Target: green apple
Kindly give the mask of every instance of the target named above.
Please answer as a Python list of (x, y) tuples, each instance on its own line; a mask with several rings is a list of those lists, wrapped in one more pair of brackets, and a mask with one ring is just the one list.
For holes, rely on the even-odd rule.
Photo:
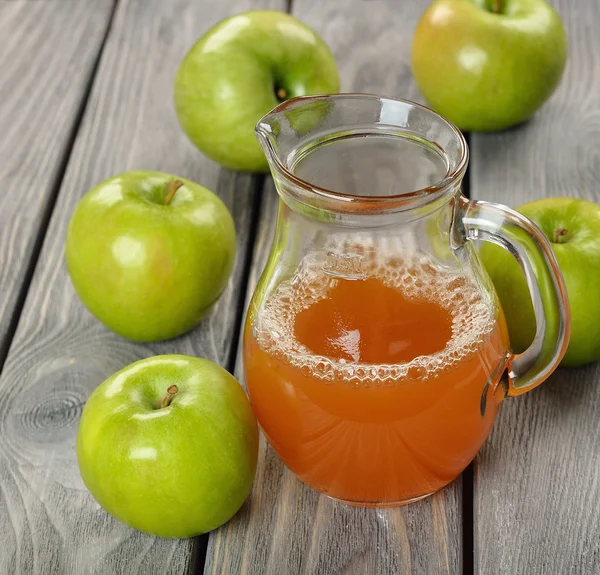
[(162, 173), (137, 171), (118, 175), (95, 187), (82, 198), (72, 216), (66, 238), (66, 260), (69, 273), (77, 293), (92, 314), (110, 329), (124, 337), (139, 341), (156, 341), (175, 337), (194, 327), (220, 295), (228, 282), (235, 258), (235, 229), (231, 214), (221, 200), (206, 188), (187, 180)]
[(281, 102), (292, 97), (308, 95), (334, 93), (340, 89), (336, 64), (328, 47), (313, 30), (290, 15), (281, 12), (257, 10), (239, 14), (221, 21), (198, 40), (181, 63), (175, 79), (174, 99), (176, 112), (181, 126), (192, 142), (205, 154), (226, 168), (255, 172), (266, 171), (268, 167), (265, 157), (255, 137), (254, 129), (257, 122)]
[[(523, 205), (517, 210), (537, 224), (550, 241), (566, 284), (571, 313), (571, 335), (567, 351), (561, 365), (576, 366), (600, 359), (600, 205), (588, 201), (570, 198), (548, 198)], [(524, 276), (517, 262), (502, 248), (486, 243), (481, 250), (481, 256), (498, 294), (506, 316), (512, 349), (518, 353), (527, 348), (533, 340), (536, 325), (533, 308)]]
[(412, 70), (419, 89), (430, 106), (464, 131), (494, 131), (504, 129), (527, 120), (553, 93), (561, 78), (567, 57), (567, 42), (565, 30), (559, 17), (546, 0), (436, 0), (425, 12), (417, 25), (412, 44)]
[(98, 503), (109, 513), (124, 523), (140, 531), (163, 537), (191, 537), (213, 530), (229, 520), (238, 511), (250, 492), (257, 464), (258, 440), (257, 424), (244, 390), (226, 370), (208, 360), (180, 355), (163, 355), (142, 360), (129, 365), (106, 380), (92, 393), (83, 410), (77, 435), (77, 456), (82, 479)]

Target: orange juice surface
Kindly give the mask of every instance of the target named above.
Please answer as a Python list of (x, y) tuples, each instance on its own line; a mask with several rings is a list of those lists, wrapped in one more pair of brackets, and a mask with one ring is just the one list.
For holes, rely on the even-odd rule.
[(304, 262), (292, 279), (283, 282), (264, 302), (259, 314), (251, 314), (246, 332), (245, 353), (246, 380), (254, 411), (270, 443), (287, 466), (307, 484), (335, 498), (363, 505), (390, 505), (408, 502), (432, 493), (454, 479), (470, 463), (491, 429), (498, 405), (494, 392), (506, 364), (508, 344), (504, 319), (500, 311), (475, 288), (474, 280), (441, 272), (427, 263), (403, 262), (395, 258), (362, 279), (332, 278), (316, 263)]

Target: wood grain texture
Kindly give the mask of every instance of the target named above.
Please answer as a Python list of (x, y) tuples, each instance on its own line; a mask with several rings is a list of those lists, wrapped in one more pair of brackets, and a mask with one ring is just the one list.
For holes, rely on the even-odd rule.
[(4, 358), (11, 326), (28, 280), (27, 276), (32, 257), (37, 257), (35, 246), (42, 231), (41, 227), (51, 203), (71, 144), (72, 134), (111, 15), (113, 0), (100, 0), (92, 3), (0, 1), (0, 35), (2, 46), (0, 53), (0, 178), (2, 189), (0, 196), (0, 368)]
[[(87, 397), (107, 376), (134, 360), (160, 353), (175, 352), (203, 356), (227, 366), (237, 331), (240, 285), (244, 280), (244, 261), (248, 253), (248, 239), (257, 180), (250, 176), (223, 171), (195, 150), (178, 127), (172, 105), (172, 83), (180, 60), (199, 35), (218, 20), (243, 9), (268, 5), (260, 1), (121, 0), (118, 6), (83, 121), (76, 140), (19, 323), (0, 380), (0, 526), (2, 537), (0, 564), (1, 574), (160, 574), (189, 572), (193, 567), (193, 540), (161, 540), (132, 531), (103, 512), (86, 490), (79, 475), (75, 454), (76, 425)], [(106, 178), (129, 169), (157, 169), (193, 179), (216, 191), (232, 211), (238, 235), (238, 257), (232, 280), (217, 305), (197, 329), (174, 341), (151, 345), (133, 344), (108, 331), (88, 313), (74, 293), (64, 265), (64, 241), (67, 223), (78, 200), (86, 191)], [(68, 2), (70, 11), (84, 3)]]
[[(393, 509), (363, 509), (337, 503), (307, 487), (285, 468), (263, 438), (253, 494), (241, 511), (230, 523), (212, 534), (209, 543), (205, 574), (217, 575), (221, 573), (261, 575), (378, 575), (459, 573), (462, 556), (461, 478), (433, 497), (406, 507)], [(363, 91), (413, 99), (419, 99), (411, 77), (409, 62), (410, 37), (424, 4), (416, 0), (399, 3), (389, 0), (349, 0), (343, 4), (313, 0), (293, 0), (293, 13), (316, 30), (330, 45), (338, 62), (344, 91)], [(249, 298), (268, 258), (276, 220), (277, 197), (271, 183), (264, 192), (258, 239), (256, 243), (248, 292)], [(243, 378), (242, 362), (239, 357), (236, 371), (239, 378)]]
[[(600, 427), (600, 364), (577, 369), (561, 369), (539, 388), (520, 398), (506, 400), (491, 436), (475, 464), (475, 572), (483, 574), (511, 574), (544, 575), (549, 573), (594, 575), (600, 572)], [(553, 1), (566, 25), (570, 45), (567, 69), (561, 85), (552, 97), (528, 123), (499, 135), (472, 135), (471, 193), (473, 197), (500, 202), (515, 207), (525, 202), (550, 196), (573, 196), (600, 202), (600, 40), (595, 23), (600, 22), (600, 4), (595, 0), (573, 3), (566, 0)]]

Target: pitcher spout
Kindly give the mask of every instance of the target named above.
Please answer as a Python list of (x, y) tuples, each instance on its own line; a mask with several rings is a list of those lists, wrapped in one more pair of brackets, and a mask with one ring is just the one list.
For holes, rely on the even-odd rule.
[(279, 131), (279, 122), (274, 113), (269, 113), (262, 118), (255, 126), (255, 133), (258, 141), (264, 153), (270, 168), (272, 169), (273, 163), (276, 159), (278, 146), (277, 145), (277, 138)]
[(271, 171), (278, 165), (290, 169), (293, 158), (306, 142), (314, 142), (319, 136), (323, 128), (327, 128), (329, 112), (335, 107), (330, 96), (303, 96), (290, 99), (282, 103), (262, 118), (255, 127), (255, 133), (268, 161)]

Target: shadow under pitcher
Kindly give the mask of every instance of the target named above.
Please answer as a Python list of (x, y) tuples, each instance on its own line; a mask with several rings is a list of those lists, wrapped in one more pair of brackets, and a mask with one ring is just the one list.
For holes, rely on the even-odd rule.
[[(270, 444), (290, 470), (309, 486), (333, 498), (356, 505), (385, 506), (405, 504), (430, 495), (456, 478), (475, 456), (490, 431), (502, 400), (536, 387), (554, 370), (567, 348), (570, 320), (565, 286), (548, 240), (532, 222), (505, 206), (465, 198), (459, 189), (468, 163), (468, 145), (459, 130), (431, 110), (412, 102), (361, 94), (293, 98), (277, 107), (257, 124), (257, 134), (267, 156), (280, 199), (277, 227), (270, 257), (250, 305), (244, 336), (245, 377), (253, 409)], [(537, 334), (531, 347), (520, 355), (511, 355), (504, 315), (492, 285), (477, 255), (478, 241), (491, 241), (504, 247), (519, 261), (528, 281), (537, 320)]]

